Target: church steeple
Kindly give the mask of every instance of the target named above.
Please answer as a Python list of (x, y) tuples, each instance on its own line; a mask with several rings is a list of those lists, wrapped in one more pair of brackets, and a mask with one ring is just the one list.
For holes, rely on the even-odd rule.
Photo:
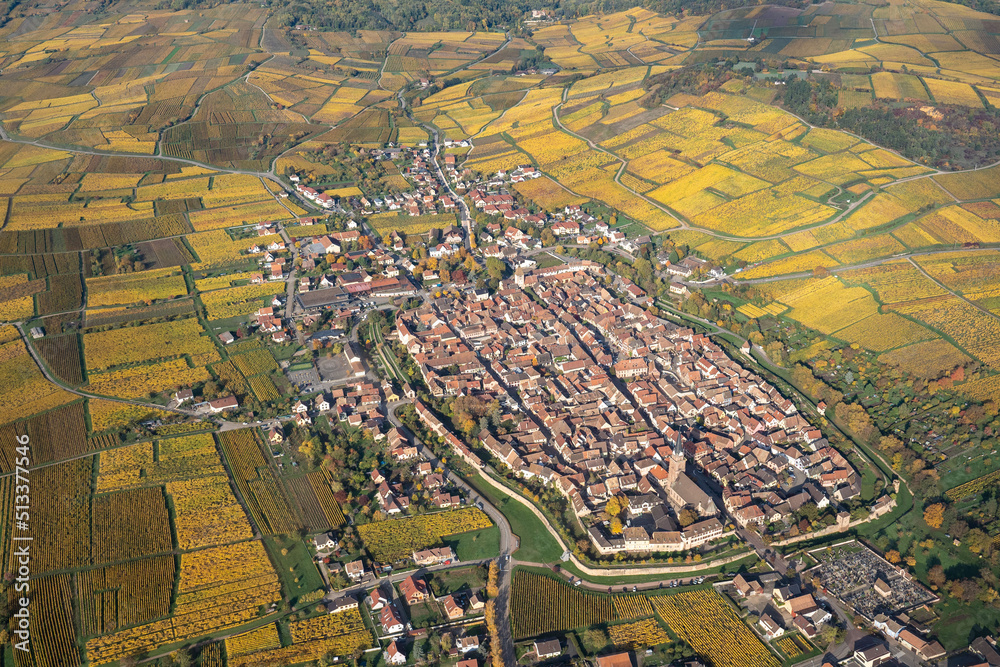
[(677, 436), (673, 448), (669, 463), (668, 478), (668, 487), (672, 487), (674, 483), (680, 475), (686, 472), (686, 460), (682, 449), (680, 432), (677, 430)]

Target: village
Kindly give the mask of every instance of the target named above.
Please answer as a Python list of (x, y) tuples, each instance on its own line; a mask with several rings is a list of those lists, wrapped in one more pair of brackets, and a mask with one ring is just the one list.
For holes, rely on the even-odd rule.
[(789, 401), (763, 379), (742, 368), (712, 341), (688, 329), (658, 319), (636, 304), (623, 303), (602, 285), (603, 268), (588, 261), (545, 269), (519, 270), (494, 294), (433, 301), (413, 311), (399, 312), (396, 323), (399, 341), (416, 360), (429, 391), (436, 396), (470, 396), (502, 406), (498, 423), (511, 422), (512, 428), (478, 428), (473, 441), (501, 466), (534, 483), (559, 489), (588, 527), (597, 553), (685, 551), (731, 535), (732, 525), (760, 530), (766, 525), (793, 528), (804, 506), (813, 506), (833, 524), (850, 521), (845, 505), (860, 495), (860, 477), (855, 469)]

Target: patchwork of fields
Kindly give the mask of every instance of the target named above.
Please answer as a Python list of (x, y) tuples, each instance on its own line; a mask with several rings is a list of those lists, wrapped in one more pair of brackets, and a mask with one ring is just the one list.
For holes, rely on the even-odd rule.
[[(4, 407), (0, 472), (12, 472), (15, 437), (30, 434), (36, 470), (32, 472), (35, 603), (43, 629), (25, 665), (102, 665), (228, 634), (202, 651), (201, 664), (297, 663), (364, 652), (378, 641), (360, 612), (307, 614), (322, 581), (311, 558), (294, 564), (277, 539), (355, 528), (344, 489), (330, 469), (348, 459), (361, 466), (352, 441), (310, 472), (281, 468), (264, 432), (248, 428), (217, 433), (201, 422), (180, 423), (164, 404), (188, 386), (288, 415), (293, 388), (283, 371), (293, 352), (250, 339), (228, 344), (219, 334), (237, 331), (290, 286), (260, 275), (263, 253), (287, 242), (264, 223), (294, 224), (295, 239), (339, 230), (360, 213), (351, 200), (410, 189), (409, 165), (373, 157), (375, 148), (425, 146), (436, 130), (467, 186), (529, 164), (543, 177), (508, 184), (521, 206), (552, 213), (577, 205), (602, 210), (636, 236), (652, 234), (723, 267), (760, 297), (733, 307), (745, 320), (795, 322), (927, 381), (976, 365), (976, 376), (956, 387), (981, 404), (1000, 398), (1000, 165), (955, 172), (937, 169), (846, 132), (816, 127), (777, 106), (784, 76), (820, 75), (839, 111), (924, 108), (921, 128), (933, 127), (943, 107), (974, 115), (1000, 107), (1000, 21), (991, 15), (935, 0), (814, 3), (803, 9), (752, 6), (706, 15), (663, 16), (644, 8), (540, 23), (523, 35), (473, 23), (448, 32), (284, 28), (257, 2), (173, 10), (140, 2), (87, 3), (71, 0), (57, 9), (26, 1), (0, 25), (0, 393)], [(607, 625), (609, 645), (636, 650), (682, 641), (720, 667), (774, 667), (781, 661), (713, 590), (649, 597), (584, 593), (543, 574), (518, 570), (512, 584), (512, 628), (517, 639)], [(482, 511), (469, 507), (359, 525), (356, 550), (385, 563), (493, 525)], [(359, 220), (378, 236), (418, 237), (461, 221), (450, 208), (438, 214), (376, 213)], [(719, 58), (750, 65), (725, 77), (688, 81), (661, 100), (650, 91), (668, 75)], [(320, 209), (295, 195), (289, 173), (319, 180), (344, 209)], [(0, 477), (0, 547), (9, 548), (12, 477)], [(360, 254), (321, 269), (333, 273), (370, 265)], [(330, 439), (326, 431), (314, 441), (295, 435), (296, 452)], [(312, 220), (333, 210), (339, 227), (315, 227)], [(691, 621), (711, 617), (723, 630), (715, 636)], [(295, 606), (296, 617), (276, 621), (284, 603)], [(382, 463), (365, 458), (365, 476)], [(801, 649), (791, 641), (780, 645), (788, 655)]]

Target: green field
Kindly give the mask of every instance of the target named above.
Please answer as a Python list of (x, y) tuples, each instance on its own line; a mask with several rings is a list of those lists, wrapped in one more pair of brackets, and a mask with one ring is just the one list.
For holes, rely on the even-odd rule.
[(562, 554), (562, 549), (543, 524), (523, 503), (485, 483), (478, 474), (467, 479), (488, 501), (499, 509), (508, 520), (515, 535), (519, 537), (520, 545), (514, 555), (518, 560), (528, 562), (551, 563), (557, 562)]

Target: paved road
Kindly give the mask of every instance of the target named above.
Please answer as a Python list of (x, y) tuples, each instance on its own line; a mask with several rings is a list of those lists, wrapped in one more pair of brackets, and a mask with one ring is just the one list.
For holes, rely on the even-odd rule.
[(192, 410), (166, 406), (147, 402), (102, 396), (82, 391), (68, 386), (61, 380), (51, 374), (38, 353), (31, 344), (28, 336), (25, 332), (21, 323), (15, 321), (14, 325), (18, 330), (29, 352), (45, 378), (50, 382), (65, 391), (82, 397), (99, 399), (128, 404), (165, 411), (196, 418), (207, 419), (205, 414)]
[(452, 188), (446, 177), (438, 160), (441, 143), (438, 129), (417, 120), (413, 117), (410, 109), (407, 105), (403, 91), (397, 92), (397, 98), (402, 109), (409, 119), (429, 132), (433, 146), (433, 154), (431, 158), (441, 185), (457, 203), (460, 213), (461, 224), (465, 230), (465, 241), (466, 248), (471, 250), (472, 235), (471, 218), (468, 206), (464, 198), (459, 196)]
[(744, 541), (752, 546), (762, 560), (764, 560), (782, 575), (786, 575), (789, 569), (789, 565), (788, 561), (775, 551), (766, 545), (760, 535), (753, 531), (742, 528), (738, 528), (737, 533)]
[[(291, 265), (286, 280), (286, 292), (285, 319), (291, 320), (295, 309), (295, 295), (297, 292), (297, 261), (299, 257), (300, 250), (288, 234), (283, 225), (279, 226), (279, 234), (285, 243), (292, 251)], [(290, 325), (299, 345), (306, 345), (304, 333), (296, 326), (294, 322), (289, 322)]]
[[(906, 260), (912, 260), (911, 258), (944, 254), (986, 252), (996, 252), (996, 248), (960, 248), (900, 253), (887, 257), (862, 263), (837, 266), (826, 268), (827, 272), (834, 275), (844, 271), (876, 267), (888, 263)], [(704, 285), (723, 282), (727, 280), (735, 281), (739, 284), (760, 284), (813, 276), (812, 271), (808, 271), (754, 279), (740, 279), (737, 273), (722, 279), (708, 281), (699, 284)], [(690, 285), (696, 283), (684, 283)]]

